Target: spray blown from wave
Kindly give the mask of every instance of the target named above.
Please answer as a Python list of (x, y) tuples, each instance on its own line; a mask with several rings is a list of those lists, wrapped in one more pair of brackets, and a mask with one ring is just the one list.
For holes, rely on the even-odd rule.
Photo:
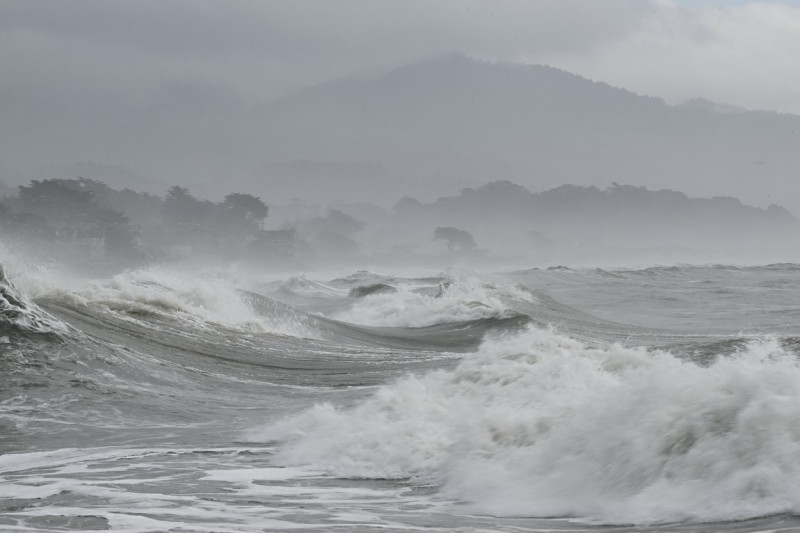
[(477, 353), (467, 357), (454, 370), (441, 370), (419, 377), (409, 376), (383, 388), (352, 410), (339, 410), (327, 403), (250, 435), (253, 439), (273, 439), (287, 442), (278, 456), (282, 463), (324, 469), (341, 477), (408, 478), (440, 484), (444, 494), (469, 503), (475, 511), (504, 516), (570, 516), (603, 523), (650, 523), (689, 520), (727, 520), (800, 510), (800, 492), (795, 481), (800, 475), (800, 372), (795, 357), (770, 338), (752, 342), (743, 351), (720, 358), (708, 366), (699, 366), (662, 351), (625, 348), (617, 344), (593, 346), (547, 330), (531, 328), (521, 334), (486, 341)]

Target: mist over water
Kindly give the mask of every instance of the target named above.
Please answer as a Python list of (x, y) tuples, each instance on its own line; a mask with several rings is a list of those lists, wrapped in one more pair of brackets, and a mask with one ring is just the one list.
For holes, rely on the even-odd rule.
[(269, 204), (254, 194), (232, 191), (216, 202), (177, 184), (161, 195), (116, 188), (94, 178), (32, 180), (0, 204), (0, 247), (4, 268), (0, 290), (0, 527), (17, 531), (364, 531), (375, 530), (587, 531), (610, 527), (620, 531), (790, 531), (800, 528), (800, 493), (795, 489), (800, 460), (799, 267), (795, 261), (799, 220), (782, 206), (754, 207), (728, 197), (697, 198), (675, 191), (615, 184), (605, 189), (568, 185), (537, 193), (503, 179), (426, 202), (406, 195), (389, 208), (365, 202)]
[(264, 2), (11, 2), (0, 12), (0, 189), (0, 531), (42, 532), (77, 531), (246, 533), (268, 531), (653, 532), (800, 532), (800, 183), (799, 79), (792, 54), (800, 31), (800, 10), (790, 2), (556, 1), (480, 3)]
[(619, 531), (760, 531), (795, 528), (800, 497), (795, 490), (800, 437), (797, 309), (798, 265), (661, 267), (642, 269), (551, 268), (493, 272), (462, 268), (389, 274), (360, 270), (329, 276), (293, 276), (233, 268), (155, 265), (95, 279), (65, 277), (54, 270), (23, 270), (12, 257), (4, 280), (0, 461), (2, 526), (11, 530), (221, 531), (414, 529), (515, 531), (586, 530), (614, 523)]

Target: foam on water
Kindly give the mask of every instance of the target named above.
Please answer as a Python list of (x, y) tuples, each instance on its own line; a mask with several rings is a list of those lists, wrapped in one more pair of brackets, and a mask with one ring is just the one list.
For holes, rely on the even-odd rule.
[(488, 284), (475, 275), (451, 273), (443, 280), (437, 290), (431, 291), (420, 290), (419, 286), (405, 284), (397, 287), (397, 291), (392, 293), (376, 293), (360, 298), (351, 308), (331, 314), (332, 318), (342, 321), (362, 325), (384, 327), (423, 327), (439, 324), (464, 322), (489, 318), (507, 317), (513, 314), (505, 302), (505, 298), (531, 299), (531, 294), (521, 290), (510, 284), (502, 285)]
[(313, 337), (315, 332), (294, 313), (278, 313), (266, 314), (254, 309), (247, 298), (243, 298), (236, 281), (226, 276), (207, 272), (188, 273), (153, 267), (119, 274), (108, 280), (94, 282), (80, 289), (66, 291), (54, 289), (41, 295), (79, 305), (101, 307), (133, 320), (145, 316), (177, 319), (200, 328), (207, 322), (245, 331), (262, 332), (301, 337)]
[[(0, 264), (0, 331), (6, 334), (14, 334), (14, 332), (65, 335), (70, 331), (69, 327), (41, 310), (24, 294), (20, 291), (7, 279), (4, 268)], [(8, 343), (8, 337), (2, 337), (4, 343)]]
[[(232, 532), (311, 530), (317, 531), (390, 529), (394, 531), (419, 529), (386, 516), (386, 510), (395, 506), (409, 509), (398, 513), (413, 518), (417, 514), (426, 520), (437, 508), (437, 504), (417, 495), (408, 487), (377, 485), (357, 487), (328, 480), (320, 486), (320, 473), (302, 469), (257, 466), (269, 461), (272, 450), (265, 448), (109, 448), (69, 449), (48, 452), (11, 454), (0, 465), (0, 530), (53, 531), (59, 530), (102, 531), (112, 530), (133, 533), (176, 531)], [(451, 531), (433, 527), (432, 531)]]
[(754, 340), (741, 352), (722, 356), (709, 366), (698, 366), (667, 353), (611, 344), (592, 345), (546, 330), (531, 328), (521, 334), (486, 341), (478, 352), (465, 358), (456, 369), (402, 378), (348, 411), (323, 403), (300, 415), (251, 433), (249, 438), (286, 441), (277, 458), (282, 465), (302, 465), (347, 477), (410, 478), (441, 484), (444, 495), (468, 502), (474, 511), (505, 516), (566, 516), (606, 523), (651, 523), (690, 520), (704, 521), (738, 519), (800, 510), (800, 369), (793, 354), (786, 353), (775, 339)]
[(306, 277), (301, 275), (292, 277), (281, 285), (281, 289), (285, 291), (299, 296), (310, 297), (341, 297), (347, 295), (343, 291), (335, 289), (324, 283), (311, 280)]

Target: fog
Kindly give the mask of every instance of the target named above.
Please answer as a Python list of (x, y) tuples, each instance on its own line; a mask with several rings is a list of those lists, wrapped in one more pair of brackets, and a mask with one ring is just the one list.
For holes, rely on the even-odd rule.
[(124, 269), (166, 264), (195, 268), (202, 266), (248, 273), (376, 270), (383, 271), (412, 268), (444, 269), (453, 266), (478, 269), (547, 268), (602, 266), (626, 267), (683, 263), (706, 264), (765, 264), (798, 260), (795, 244), (800, 233), (800, 221), (786, 209), (773, 204), (768, 208), (750, 207), (731, 197), (692, 198), (680, 192), (614, 184), (607, 189), (566, 185), (536, 194), (511, 181), (497, 181), (428, 202), (406, 196), (389, 209), (367, 202), (314, 203), (298, 200), (269, 206), (252, 194), (232, 192), (217, 202), (195, 197), (189, 189), (175, 185), (163, 196), (111, 188), (100, 181), (82, 178), (34, 181), (6, 197), (0, 205), (3, 253), (30, 267), (65, 270), (80, 276), (111, 275)]
[(187, 2), (11, 2), (0, 6), (0, 195), (1, 244), (36, 261), (100, 272), (164, 262), (195, 262), (294, 271), (339, 264), (359, 268), (405, 265), (497, 267), (796, 261), (800, 194), (800, 76), (791, 52), (800, 46), (800, 6), (795, 2), (681, 2), (664, 0), (449, 2)]

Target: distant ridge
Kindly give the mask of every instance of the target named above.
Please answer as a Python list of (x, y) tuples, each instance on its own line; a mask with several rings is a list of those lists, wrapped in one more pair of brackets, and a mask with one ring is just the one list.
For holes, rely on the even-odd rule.
[(655, 191), (643, 187), (615, 184), (603, 189), (593, 186), (586, 187), (569, 184), (535, 193), (522, 186), (507, 180), (501, 180), (488, 183), (477, 188), (465, 188), (457, 195), (441, 197), (434, 202), (426, 203), (402, 199), (395, 208), (396, 214), (413, 211), (414, 217), (426, 212), (448, 215), (468, 224), (482, 218), (501, 217), (517, 217), (549, 224), (551, 220), (564, 219), (593, 218), (606, 221), (632, 214), (640, 215), (642, 225), (655, 218), (673, 219), (670, 226), (691, 226), (698, 221), (687, 219), (689, 215), (701, 216), (706, 223), (725, 224), (734, 232), (737, 226), (749, 224), (756, 220), (771, 224), (799, 224), (800, 220), (786, 208), (773, 204), (765, 209), (744, 204), (739, 199), (728, 197), (695, 198), (678, 191), (667, 189)]
[(673, 107), (658, 98), (643, 96), (551, 67), (480, 62), (460, 55), (452, 55), (398, 68), (376, 78), (341, 80), (309, 88), (257, 110), (249, 119), (252, 137), (264, 140), (268, 157), (302, 153), (308, 159), (375, 162), (394, 175), (475, 185), (502, 177), (537, 190), (568, 183), (605, 186), (617, 181), (655, 188), (672, 186), (696, 196), (731, 195), (762, 205), (773, 203), (769, 196), (775, 190), (784, 199), (797, 192), (796, 211), (800, 206), (800, 186), (794, 178), (800, 165), (800, 116), (740, 110), (700, 100)]
[[(800, 213), (800, 116), (741, 110), (697, 99), (675, 107), (658, 98), (643, 96), (554, 68), (478, 61), (459, 55), (449, 55), (364, 77), (338, 80), (304, 89), (249, 112), (219, 92), (182, 89), (154, 109), (129, 107), (83, 101), (78, 116), (51, 108), (22, 94), (0, 96), (0, 110), (21, 120), (21, 109), (33, 110), (25, 127), (12, 130), (0, 123), (0, 154), (7, 168), (21, 168), (20, 158), (26, 158), (31, 168), (91, 159), (129, 168), (146, 177), (152, 172), (158, 182), (194, 184), (203, 196), (232, 187), (267, 198), (280, 195), (282, 184), (324, 191), (329, 201), (348, 201), (355, 191), (360, 200), (390, 205), (406, 194), (432, 199), (446, 191), (506, 179), (538, 191), (567, 183), (605, 187), (615, 182), (656, 189), (673, 188), (697, 197), (733, 196), (763, 207), (778, 200)], [(363, 181), (338, 175), (348, 166), (355, 169), (376, 168), (375, 187), (351, 185)], [(297, 162), (321, 163), (297, 179), (288, 170)], [(184, 93), (191, 105), (181, 105)], [(64, 101), (57, 109), (71, 109)]]
[(764, 208), (749, 206), (732, 197), (695, 198), (674, 190), (650, 190), (643, 187), (615, 184), (607, 188), (566, 185), (536, 193), (509, 181), (494, 181), (477, 188), (466, 188), (456, 195), (443, 197), (425, 204), (408, 197), (400, 200), (396, 207), (386, 235), (404, 235), (411, 240), (421, 241), (436, 227), (456, 227), (473, 233), (478, 243), (493, 252), (553, 254), (559, 249), (573, 254), (585, 252), (593, 257), (611, 258), (610, 251), (675, 250), (692, 251), (708, 257), (718, 254), (729, 257), (742, 255), (754, 251), (792, 250), (800, 231), (800, 220), (785, 208), (775, 205)]

